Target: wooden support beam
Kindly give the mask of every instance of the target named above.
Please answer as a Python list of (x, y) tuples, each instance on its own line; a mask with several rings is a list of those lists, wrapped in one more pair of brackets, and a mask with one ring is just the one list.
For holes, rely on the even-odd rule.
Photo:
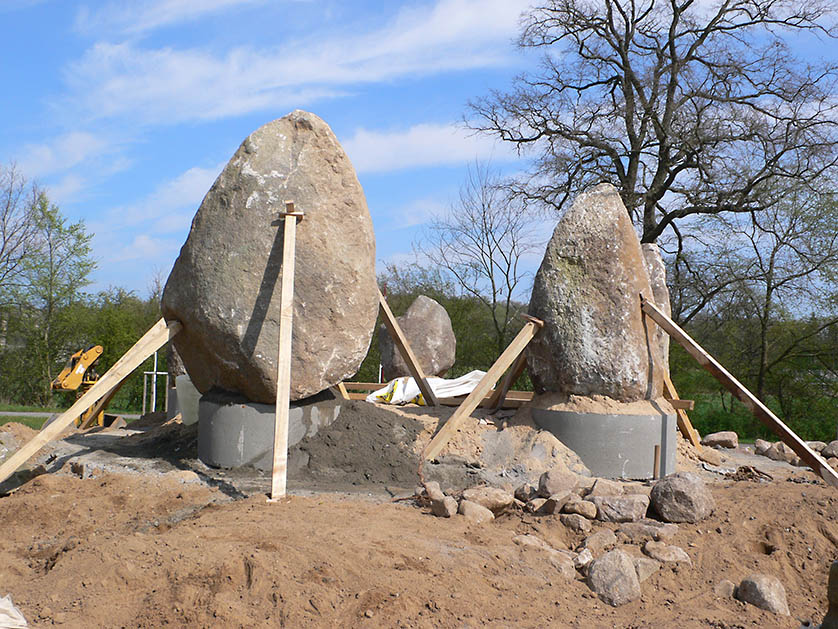
[(277, 369), (277, 381), (271, 491), (270, 498), (273, 502), (286, 495), (287, 479), (288, 428), (290, 409), (291, 350), (292, 338), (294, 289), (296, 229), (297, 220), (302, 220), (303, 213), (295, 211), (293, 201), (285, 201), (286, 210), (279, 215), (284, 217), (283, 252), (280, 304), (279, 335)]
[(350, 398), (346, 387), (345, 386), (343, 382), (339, 382), (337, 385), (337, 389), (339, 393), (344, 400), (350, 400)]
[(693, 410), (695, 406), (694, 400), (685, 400), (680, 398), (678, 399), (670, 399), (668, 400), (671, 406), (676, 409), (683, 410)]
[(97, 420), (99, 413), (104, 411), (118, 391), (119, 391), (126, 381), (130, 374), (119, 382), (98, 401), (91, 407), (88, 417), (79, 427), (80, 430), (84, 430), (91, 427)]
[(522, 351), (504, 377), (500, 386), (496, 387), (489, 400), (488, 408), (493, 412), (501, 408), (507, 394), (514, 383), (522, 374), (526, 366), (526, 354)]
[(686, 412), (684, 409), (679, 409), (675, 404), (680, 398), (668, 374), (664, 372), (664, 386), (663, 391), (664, 397), (672, 403), (676, 410), (677, 424), (680, 431), (690, 442), (693, 446), (699, 449), (702, 447), (700, 442), (701, 440), (700, 436), (692, 425)]
[(345, 381), (341, 383), (347, 391), (353, 391), (371, 391), (370, 392), (378, 390), (384, 387), (386, 383), (375, 383), (355, 382)]
[(475, 388), (466, 398), (448, 420), (437, 432), (426, 447), (423, 453), (423, 459), (431, 460), (437, 457), (443, 448), (455, 433), (464, 420), (474, 411), (504, 373), (515, 361), (542, 326), (544, 322), (531, 318), (491, 367)]
[(776, 415), (737, 380), (680, 327), (653, 304), (641, 297), (641, 307), (652, 319), (674, 339), (680, 343), (692, 356), (761, 421), (766, 425), (829, 485), (838, 487), (838, 474), (795, 433), (782, 422)]
[(438, 406), (438, 401), (430, 386), (420, 365), (412, 351), (407, 340), (399, 326), (383, 295), (379, 289), (379, 297), (380, 307), (383, 317), (385, 326), (408, 367), (411, 375), (415, 380), (420, 390), (427, 405), (432, 406)]
[(140, 339), (85, 393), (67, 410), (60, 415), (25, 444), (0, 466), (0, 482), (4, 481), (49, 442), (57, 438), (86, 410), (139, 366), (150, 356), (178, 333), (181, 329), (181, 324), (175, 320), (167, 324), (162, 318)]

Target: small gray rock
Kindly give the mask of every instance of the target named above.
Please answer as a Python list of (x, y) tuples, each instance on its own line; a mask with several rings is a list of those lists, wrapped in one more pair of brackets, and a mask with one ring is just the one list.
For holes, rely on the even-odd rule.
[(755, 454), (760, 455), (764, 455), (767, 450), (771, 447), (772, 443), (762, 439), (756, 439), (754, 443), (754, 448)]
[(564, 466), (557, 466), (541, 475), (539, 482), (538, 492), (541, 497), (548, 498), (553, 495), (572, 490), (578, 485), (578, 476)]
[(498, 488), (490, 487), (476, 487), (465, 490), (462, 495), (464, 499), (481, 505), (492, 511), (497, 516), (511, 506), (514, 500), (513, 495), (508, 492)]
[(721, 447), (733, 449), (738, 448), (738, 436), (736, 432), (732, 431), (722, 431), (706, 435), (702, 440), (700, 444), (711, 447)]
[(586, 496), (588, 499), (599, 496), (619, 496), (624, 493), (622, 484), (614, 481), (602, 478), (598, 478), (589, 492)]
[(460, 500), (458, 512), (472, 522), (480, 524), (494, 519), (494, 515), (491, 510), (476, 503), (466, 500)]
[(593, 560), (593, 555), (589, 549), (584, 549), (580, 552), (579, 552), (574, 560), (574, 565), (576, 569), (583, 570), (587, 568)]
[(587, 581), (589, 586), (604, 602), (615, 607), (628, 603), (640, 597), (641, 593), (639, 580), (633, 560), (625, 553), (619, 550), (612, 550), (600, 558), (593, 561), (588, 569)]
[(650, 498), (644, 495), (629, 495), (625, 496), (598, 496), (589, 500), (597, 506), (597, 519), (606, 522), (627, 522), (636, 521), (645, 518), (650, 502)]
[(677, 546), (672, 545), (668, 545), (662, 542), (651, 541), (647, 541), (643, 547), (643, 552), (651, 558), (663, 563), (685, 563), (692, 565), (691, 559), (683, 549)]
[(639, 581), (643, 582), (653, 574), (659, 570), (661, 566), (660, 562), (650, 558), (644, 557), (632, 557)]
[(562, 512), (568, 514), (577, 514), (590, 520), (595, 519), (597, 514), (597, 508), (595, 504), (587, 500), (583, 500), (577, 497), (576, 498), (572, 498), (566, 502), (562, 509)]
[(775, 577), (763, 574), (752, 574), (741, 581), (736, 591), (736, 598), (742, 601), (771, 612), (783, 615), (790, 615), (784, 587), (780, 581)]
[(586, 538), (581, 545), (580, 549), (588, 549), (594, 556), (598, 556), (610, 548), (616, 545), (617, 541), (615, 534), (610, 529), (602, 529)]
[(821, 453), (827, 446), (826, 442), (818, 441), (807, 441), (806, 443), (809, 448), (818, 453)]
[(685, 522), (696, 523), (711, 515), (715, 507), (715, 503), (712, 495), (701, 478), (694, 474), (687, 472), (680, 472), (668, 476), (655, 484), (650, 495), (652, 506), (663, 519), (668, 522)]
[(578, 514), (560, 514), (560, 521), (568, 528), (577, 533), (587, 533), (591, 531), (592, 526), (590, 520)]
[(731, 598), (735, 595), (736, 588), (735, 584), (729, 580), (723, 578), (714, 588), (714, 593), (716, 597), (723, 598)]
[(573, 491), (566, 490), (549, 497), (539, 511), (541, 513), (551, 515), (560, 513), (567, 502), (577, 495), (572, 492)]
[(445, 496), (445, 495), (441, 489), (440, 484), (436, 481), (429, 481), (424, 484), (424, 489), (425, 493), (431, 502), (442, 502)]
[(538, 496), (538, 490), (537, 486), (531, 483), (527, 483), (515, 488), (514, 497), (522, 502), (526, 503)]
[(838, 457), (838, 440), (836, 440), (831, 442), (821, 451), (821, 455), (826, 458), (834, 457)]
[(440, 501), (435, 500), (431, 502), (431, 510), (433, 514), (438, 517), (452, 517), (458, 513), (458, 504), (456, 499), (450, 496), (444, 496), (442, 500)]
[(649, 540), (659, 541), (671, 539), (678, 531), (678, 525), (669, 523), (662, 523), (654, 520), (646, 519), (634, 522), (628, 522), (623, 524), (617, 529), (617, 533), (624, 535), (632, 542), (641, 542)]

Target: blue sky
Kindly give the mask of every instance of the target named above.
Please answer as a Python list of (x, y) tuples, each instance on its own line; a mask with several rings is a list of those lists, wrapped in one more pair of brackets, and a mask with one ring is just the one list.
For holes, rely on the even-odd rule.
[(468, 100), (509, 86), (512, 78), (534, 63), (514, 46), (519, 17), (528, 0), (429, 0), (409, 2), (378, 2), (323, 0), (137, 0), (86, 2), (66, 0), (0, 0), (0, 80), (5, 87), (0, 130), (0, 162), (15, 162), (24, 175), (43, 184), (68, 219), (83, 219), (92, 234), (98, 267), (91, 290), (120, 285), (144, 296), (155, 273), (167, 276), (204, 194), (245, 136), (263, 124), (296, 108), (311, 110), (329, 123), (351, 158), (364, 188), (376, 230), (378, 262), (404, 260), (424, 223), (454, 200), (469, 162), (490, 159), (500, 170), (515, 171), (524, 166), (509, 148), (464, 130), (460, 125)]

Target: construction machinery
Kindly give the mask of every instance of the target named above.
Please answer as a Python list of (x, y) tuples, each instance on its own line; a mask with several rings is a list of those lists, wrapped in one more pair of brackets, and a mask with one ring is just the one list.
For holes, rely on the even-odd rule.
[[(69, 359), (61, 371), (51, 383), (51, 389), (57, 391), (77, 391), (77, 398), (82, 396), (86, 392), (98, 381), (99, 376), (94, 367), (103, 352), (103, 347), (99, 344), (83, 350), (76, 351)], [(104, 410), (116, 391), (112, 390), (108, 395), (89, 408), (75, 420), (75, 426), (85, 428), (93, 425), (108, 426), (115, 417), (105, 415)]]

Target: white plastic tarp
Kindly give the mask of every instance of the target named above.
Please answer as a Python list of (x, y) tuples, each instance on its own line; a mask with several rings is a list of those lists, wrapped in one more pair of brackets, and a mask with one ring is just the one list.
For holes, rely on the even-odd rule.
[[(401, 377), (391, 381), (383, 388), (372, 393), (367, 397), (365, 401), (398, 405), (410, 403), (421, 405), (427, 405), (414, 378), (410, 377)], [(428, 383), (437, 398), (448, 398), (469, 395), (487, 372), (475, 370), (455, 379), (448, 379), (433, 377), (427, 378)]]

